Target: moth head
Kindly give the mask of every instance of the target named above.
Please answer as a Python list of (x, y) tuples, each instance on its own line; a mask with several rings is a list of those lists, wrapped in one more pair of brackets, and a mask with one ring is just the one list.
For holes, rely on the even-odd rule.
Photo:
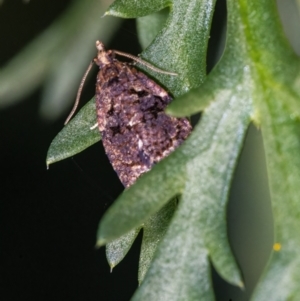
[(97, 40), (96, 43), (96, 47), (98, 51), (98, 52), (102, 52), (105, 51), (105, 48), (103, 43)]
[(112, 55), (111, 51), (106, 51), (103, 43), (99, 41), (96, 41), (96, 47), (98, 51), (97, 56), (94, 60), (94, 62), (100, 67), (104, 67), (102, 66), (107, 65), (111, 63), (112, 61)]

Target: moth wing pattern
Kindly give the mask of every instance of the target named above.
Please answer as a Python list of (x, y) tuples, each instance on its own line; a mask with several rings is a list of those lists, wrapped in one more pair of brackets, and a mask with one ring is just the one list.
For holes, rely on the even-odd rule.
[(96, 102), (98, 126), (101, 133), (104, 147), (107, 155), (114, 169), (125, 187), (132, 185), (140, 175), (150, 170), (152, 166), (168, 155), (173, 151), (187, 138), (191, 131), (191, 126), (189, 120), (185, 118), (177, 118), (169, 116), (163, 111), (172, 99), (168, 93), (160, 86), (143, 73), (137, 70), (132, 66), (115, 59), (112, 51), (106, 51), (104, 59), (102, 54), (94, 61), (99, 65), (100, 69), (98, 73), (96, 87)]

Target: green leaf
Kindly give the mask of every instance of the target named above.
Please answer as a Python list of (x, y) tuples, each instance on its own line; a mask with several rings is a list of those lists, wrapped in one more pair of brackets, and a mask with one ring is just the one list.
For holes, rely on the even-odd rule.
[[(176, 96), (182, 96), (170, 105), (167, 111), (179, 117), (203, 111), (201, 119), (186, 142), (177, 150), (158, 164), (149, 172), (140, 177), (134, 185), (127, 189), (109, 209), (101, 221), (97, 236), (97, 245), (106, 244), (144, 225), (145, 233), (142, 252), (150, 256), (141, 257), (140, 279), (146, 276), (132, 300), (214, 300), (213, 291), (210, 279), (210, 261), (221, 276), (228, 282), (243, 287), (242, 279), (228, 243), (226, 221), (226, 204), (233, 173), (247, 128), (251, 119), (262, 128), (273, 206), (275, 229), (275, 251), (252, 300), (275, 300), (299, 299), (299, 248), (300, 208), (299, 204), (300, 188), (300, 138), (299, 106), (300, 90), (300, 62), (286, 42), (281, 29), (273, 2), (266, 0), (257, 1), (228, 0), (228, 21), (226, 49), (223, 56), (204, 84), (200, 86), (205, 77), (205, 57), (214, 2), (202, 0), (179, 0), (171, 2), (157, 1), (119, 1), (110, 8), (109, 13), (126, 17), (136, 17), (157, 11), (167, 6), (171, 8), (169, 17), (159, 32), (154, 40), (142, 55), (144, 59), (165, 70), (178, 72), (178, 76), (168, 76), (146, 71), (154, 76)], [(159, 244), (153, 228), (157, 222), (146, 225), (158, 216), (159, 222), (163, 221), (163, 211), (172, 198), (180, 194), (182, 198), (168, 227), (166, 222), (157, 233), (161, 236), (167, 228), (166, 234)], [(116, 263), (121, 259), (132, 242), (132, 238), (125, 244), (120, 243)], [(141, 27), (152, 36), (154, 32), (141, 23)], [(149, 262), (153, 255), (153, 262), (148, 270)], [(142, 43), (149, 44), (149, 37)]]
[(159, 243), (163, 237), (166, 231), (172, 217), (177, 206), (177, 198), (175, 198), (165, 206), (157, 213), (152, 216), (144, 223), (143, 228), (143, 238), (140, 257), (139, 266), (138, 278), (139, 284), (141, 284), (151, 263), (156, 250)]
[(134, 0), (116, 0), (109, 8), (106, 13), (106, 15), (110, 15), (125, 18), (135, 18), (145, 16), (160, 10), (166, 7), (170, 6), (170, 4), (171, 4), (169, 0), (162, 0), (140, 1), (138, 2)]
[[(143, 224), (151, 215), (160, 210), (172, 197), (183, 192), (182, 200), (163, 241), (158, 247), (153, 263), (146, 275), (145, 280), (132, 300), (201, 300), (213, 300), (213, 294), (209, 278), (210, 272), (209, 256), (220, 275), (230, 282), (237, 285), (242, 286), (241, 277), (228, 243), (226, 224), (226, 201), (234, 168), (250, 118), (252, 111), (252, 105), (249, 88), (246, 92), (239, 90), (240, 83), (249, 84), (249, 73), (237, 65), (235, 69), (239, 71), (233, 83), (228, 80), (215, 91), (207, 90), (211, 93), (207, 97), (206, 105), (210, 103), (202, 119), (186, 142), (179, 149), (157, 165), (148, 173), (139, 178), (137, 182), (122, 194), (119, 198), (109, 209), (101, 221), (98, 233), (98, 245), (104, 244)], [(223, 67), (216, 71), (216, 77), (221, 79), (232, 75), (229, 58), (235, 57), (235, 53), (229, 53), (223, 63)], [(185, 61), (181, 62), (178, 55), (178, 66), (185, 63), (187, 78), (192, 79), (191, 72), (196, 67)], [(153, 55), (153, 59), (160, 55), (160, 37), (164, 35), (167, 30), (163, 30), (153, 43), (157, 48), (158, 54)], [(196, 59), (194, 63), (199, 69), (204, 70), (201, 60)], [(187, 38), (185, 48), (189, 48), (192, 41)], [(171, 62), (174, 58), (169, 55), (164, 57)], [(186, 84), (182, 80), (180, 89)], [(169, 34), (177, 35), (170, 29)], [(171, 23), (166, 22), (166, 28)], [(238, 53), (240, 49), (234, 49)]]
[(131, 247), (140, 230), (140, 228), (136, 228), (138, 229), (134, 229), (128, 233), (111, 242), (106, 245), (106, 253), (107, 259), (112, 271), (112, 270), (118, 263), (122, 261)]
[(95, 53), (95, 41), (100, 37), (106, 44), (117, 29), (121, 20), (116, 18), (100, 18), (104, 11), (106, 4), (102, 1), (97, 0), (87, 1), (75, 0), (70, 6), (54, 23), (31, 42), (16, 56), (4, 66), (0, 71), (0, 108), (3, 108), (22, 100), (27, 95), (33, 91), (45, 81), (45, 87), (43, 91), (40, 113), (48, 119), (53, 119), (60, 115), (69, 105), (74, 99), (81, 78), (84, 72)]
[[(300, 245), (298, 230), (300, 226), (300, 189), (299, 185), (300, 175), (300, 126), (299, 119), (300, 95), (299, 78), (300, 62), (293, 52), (283, 36), (273, 1), (249, 1), (241, 0), (237, 1), (229, 0), (228, 5), (228, 40), (225, 54), (219, 65), (210, 76), (207, 83), (187, 95), (190, 99), (188, 106), (181, 110), (179, 100), (170, 105), (168, 111), (177, 116), (196, 112), (203, 107), (209, 94), (210, 87), (215, 85), (213, 93), (218, 93), (217, 81), (222, 85), (227, 82), (234, 83), (236, 78), (241, 76), (242, 70), (248, 74), (248, 80), (238, 86), (240, 91), (248, 92), (248, 98), (254, 100), (254, 113), (252, 117), (255, 122), (260, 125), (264, 141), (271, 193), (275, 227), (274, 253), (254, 294), (252, 300), (298, 300), (300, 296), (299, 285), (300, 273), (298, 268), (300, 259), (298, 250)], [(227, 70), (231, 69), (233, 72), (227, 74), (227, 79), (220, 75), (225, 68), (223, 64), (227, 58), (228, 62)], [(203, 97), (197, 97), (197, 93)]]
[[(226, 201), (234, 165), (250, 118), (251, 104), (247, 98), (239, 98), (232, 94), (229, 99), (220, 99), (212, 104), (205, 114), (202, 120), (182, 147), (168, 157), (139, 179), (136, 184), (123, 193), (120, 197), (109, 209), (101, 221), (99, 235), (102, 240), (117, 237), (129, 229), (141, 224), (143, 220), (147, 219), (149, 212), (156, 211), (165, 204), (172, 195), (184, 191), (180, 208), (186, 212), (179, 220), (176, 214), (163, 242), (167, 250), (157, 252), (163, 256), (168, 256), (168, 260), (164, 257), (153, 261), (153, 266), (158, 265), (153, 273), (148, 272), (141, 288), (146, 287), (141, 299), (149, 297), (147, 293), (154, 281), (158, 286), (153, 300), (168, 300), (160, 296), (165, 291), (158, 283), (171, 286), (169, 299), (176, 300), (177, 290), (173, 291), (174, 286), (183, 287), (188, 284), (184, 281), (187, 273), (195, 278), (198, 286), (200, 280), (200, 275), (205, 278), (207, 274), (208, 256), (202, 268), (204, 275), (200, 273), (198, 267), (188, 270), (190, 256), (186, 255), (186, 262), (179, 261), (181, 254), (195, 249), (198, 242), (192, 246), (186, 241), (197, 241), (200, 235), (199, 249), (197, 254), (210, 254), (214, 265), (220, 274), (230, 282), (241, 286), (241, 280), (226, 238)], [(163, 276), (158, 270), (164, 271), (165, 275), (169, 280), (161, 281)], [(194, 293), (189, 284), (186, 292)], [(205, 286), (208, 296), (212, 287)], [(170, 274), (179, 276), (177, 278), (169, 277)], [(186, 295), (187, 300), (191, 300), (190, 295)], [(167, 266), (164, 262), (169, 262), (171, 266)], [(195, 233), (200, 231), (199, 235), (195, 237)], [(170, 233), (170, 241), (168, 241), (168, 233)], [(190, 174), (187, 179), (185, 173)], [(186, 182), (186, 189), (182, 184)], [(190, 180), (193, 184), (187, 185)], [(237, 110), (231, 110), (234, 106)], [(159, 246), (159, 250), (164, 247)], [(172, 286), (170, 282), (175, 282)], [(197, 286), (193, 288), (197, 291)], [(194, 292), (199, 298), (198, 293)]]
[(140, 43), (144, 49), (149, 46), (159, 32), (163, 27), (167, 19), (169, 13), (169, 9), (163, 9), (163, 10), (147, 16), (138, 18), (137, 21), (137, 28), (138, 36)]
[[(185, 173), (184, 169), (181, 169), (180, 160), (178, 163), (178, 157), (172, 154), (161, 163), (153, 167), (151, 171), (141, 176), (129, 189), (125, 191), (109, 209), (102, 219), (98, 233), (98, 238), (97, 245), (100, 246), (125, 234), (131, 230), (140, 226), (149, 218), (154, 214), (176, 195), (178, 190), (183, 189), (184, 183)], [(109, 225), (117, 219), (119, 220), (113, 227), (109, 227)], [(176, 173), (174, 173), (174, 168), (176, 169)], [(168, 169), (168, 165), (172, 167)]]
[(170, 14), (163, 28), (159, 33), (151, 44), (141, 55), (141, 57), (155, 66), (167, 71), (176, 72), (179, 76), (168, 76), (156, 73), (142, 66), (139, 67), (154, 77), (176, 96), (183, 94), (192, 88), (197, 87), (204, 81), (206, 70), (206, 54), (209, 35), (209, 28), (212, 16), (214, 4), (213, 0), (208, 1), (200, 0), (189, 0), (165, 1), (141, 1), (137, 6), (137, 2), (133, 0), (125, 1), (120, 0), (115, 2), (110, 8), (107, 13), (112, 15), (126, 17), (139, 17), (149, 13), (153, 13), (167, 6), (171, 6)]
[[(173, 6), (172, 12), (165, 27), (156, 38), (144, 54), (146, 58), (149, 62), (165, 62), (167, 65), (157, 63), (161, 68), (173, 72), (171, 64), (176, 65), (176, 71), (181, 68), (187, 76), (183, 74), (178, 76), (168, 76), (154, 73), (164, 85), (169, 86), (171, 91), (176, 95), (186, 89), (183, 82), (188, 82), (190, 86), (198, 86), (204, 80), (206, 67), (205, 58), (209, 29), (205, 25), (211, 21), (212, 13), (212, 2), (194, 0), (193, 2), (187, 1), (182, 1), (182, 5)], [(64, 140), (59, 142), (61, 136), (55, 139), (55, 144), (58, 145), (57, 151), (53, 156), (52, 152), (48, 157), (49, 164), (73, 155), (91, 145), (95, 140), (91, 140), (87, 134), (87, 139), (81, 140), (81, 134), (89, 133), (86, 128), (80, 128), (85, 125), (83, 121), (73, 128), (75, 133), (72, 141), (76, 149), (71, 150), (72, 144), (68, 143), (65, 152), (60, 146), (64, 145)], [(186, 27), (178, 29), (178, 25), (173, 25), (177, 17), (184, 19), (190, 20)], [(184, 57), (189, 59), (182, 60), (178, 51), (180, 48), (185, 49), (183, 53)], [(136, 7), (133, 14), (139, 15), (139, 11)], [(172, 57), (169, 52), (172, 51), (178, 53)], [(130, 6), (129, 0), (125, 5), (126, 10)], [(172, 35), (168, 35), (169, 28), (171, 28)], [(177, 35), (181, 35), (182, 39), (180, 41)], [(119, 6), (125, 4), (121, 0)], [(89, 124), (89, 118), (84, 122)], [(198, 22), (198, 18), (205, 21)], [(148, 69), (146, 70), (150, 73), (153, 72)], [(166, 7), (165, 3), (161, 8)], [(189, 68), (191, 72), (186, 72)], [(157, 10), (154, 7), (152, 11)], [(191, 7), (194, 9), (190, 12)], [(191, 50), (186, 51), (189, 47)], [(79, 140), (81, 141), (77, 141), (77, 135)], [(141, 24), (140, 28), (144, 27)]]
[[(173, 214), (177, 206), (177, 199), (174, 199), (161, 209), (158, 213), (154, 214), (142, 225), (143, 231), (143, 237), (139, 265), (138, 280), (140, 285), (145, 275), (150, 265), (157, 247), (157, 246), (165, 233), (168, 225)], [(112, 270), (117, 264), (121, 262), (126, 255), (133, 243), (141, 228), (136, 228), (114, 240), (106, 244), (106, 254), (108, 262)]]
[(51, 144), (48, 150), (46, 161), (47, 167), (51, 164), (67, 158), (72, 156), (82, 151), (93, 144), (101, 140), (101, 136), (98, 129), (99, 128), (89, 129), (96, 124), (96, 109), (95, 102), (94, 98), (84, 106), (79, 112), (63, 129), (54, 139)]
[(262, 1), (249, 1), (241, 0), (237, 2), (232, 0), (228, 2), (229, 14), (238, 16), (238, 21), (234, 25), (235, 32), (237, 26), (241, 29), (241, 33), (244, 37), (244, 56), (251, 62), (248, 66), (255, 83), (253, 90), (253, 97), (255, 105), (256, 115), (255, 119), (260, 123), (264, 142), (273, 209), (276, 247), (271, 259), (252, 300), (298, 300), (300, 296), (299, 285), (300, 271), (294, 267), (299, 265), (299, 252), (300, 242), (298, 230), (300, 226), (300, 188), (299, 184), (300, 176), (300, 128), (299, 119), (300, 91), (299, 82), (300, 60), (293, 52), (283, 36), (282, 30), (276, 12), (275, 3), (266, 0)]

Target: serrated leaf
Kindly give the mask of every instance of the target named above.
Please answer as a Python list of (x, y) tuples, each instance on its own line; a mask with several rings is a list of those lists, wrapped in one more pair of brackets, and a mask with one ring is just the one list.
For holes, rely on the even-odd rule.
[[(162, 164), (158, 164), (153, 167), (151, 171), (143, 175), (127, 190), (121, 195), (118, 199), (108, 210), (101, 222), (97, 237), (98, 237), (97, 244), (99, 246), (103, 245), (110, 241), (115, 239), (135, 228), (140, 226), (149, 218), (154, 214), (176, 195), (178, 190), (183, 190), (185, 174), (184, 170), (180, 171), (181, 167), (178, 163), (177, 157), (170, 155), (167, 159), (162, 161)], [(118, 223), (113, 227), (109, 227), (108, 226), (118, 218)], [(177, 164), (176, 172), (174, 175), (173, 171)], [(174, 166), (168, 170), (168, 165)], [(155, 191), (152, 189), (155, 185)], [(124, 211), (122, 215), (120, 210)]]
[[(202, 127), (199, 124), (193, 133), (194, 139), (189, 140), (180, 150), (188, 149), (191, 153), (186, 166), (188, 177), (179, 208), (162, 243), (158, 249), (158, 253), (142, 285), (133, 300), (213, 300), (212, 288), (209, 280), (210, 272), (208, 256), (210, 256), (215, 267), (224, 278), (237, 285), (242, 285), (239, 273), (226, 238), (226, 200), (230, 183), (230, 179), (234, 168), (234, 163), (243, 139), (243, 134), (249, 121), (249, 113), (251, 105), (245, 97), (242, 101), (237, 97), (232, 97), (227, 100), (220, 98), (208, 108), (202, 122)], [(203, 140), (209, 141), (209, 145), (197, 154), (197, 150), (201, 150)], [(206, 134), (202, 132), (203, 127), (207, 128)], [(234, 106), (238, 110), (230, 110)], [(192, 145), (196, 150), (192, 153)], [(188, 147), (189, 142), (192, 144)]]
[[(143, 230), (143, 237), (140, 256), (138, 278), (140, 284), (143, 280), (145, 275), (150, 265), (157, 247), (160, 241), (165, 233), (171, 218), (177, 206), (177, 199), (174, 199), (165, 206), (157, 213), (153, 214), (142, 226)], [(112, 270), (115, 266), (121, 262), (126, 255), (133, 243), (140, 230), (140, 227), (133, 230), (106, 244), (106, 254), (108, 262)]]
[[(240, 91), (249, 91), (249, 98), (253, 98), (255, 106), (252, 119), (261, 126), (265, 147), (273, 208), (275, 232), (274, 253), (251, 300), (298, 300), (300, 296), (299, 286), (300, 272), (295, 267), (299, 265), (299, 259), (298, 250), (300, 243), (298, 232), (300, 211), (300, 189), (299, 185), (300, 177), (300, 126), (299, 117), (300, 97), (299, 78), (300, 62), (284, 39), (275, 10), (273, 1), (241, 1), (228, 1), (228, 38), (226, 50), (230, 49), (239, 48), (239, 53), (235, 53), (231, 58), (227, 58), (227, 50), (221, 63), (211, 75), (208, 83), (188, 95), (192, 99), (187, 108), (181, 111), (176, 103), (171, 104), (168, 110), (178, 116), (188, 113), (197, 112), (203, 105), (203, 100), (196, 94), (203, 95), (211, 83), (219, 81), (222, 86), (226, 81), (220, 81), (224, 59), (228, 59), (233, 74), (227, 74), (229, 81), (234, 82), (234, 72), (242, 69), (249, 74), (249, 81), (239, 86)], [(217, 84), (214, 91), (218, 92)]]
[[(240, 274), (226, 238), (226, 200), (235, 163), (252, 113), (249, 89), (243, 94), (239, 89), (240, 83), (249, 83), (248, 73), (239, 67), (235, 68), (241, 72), (235, 77), (235, 82), (229, 86), (225, 84), (213, 95), (216, 103), (212, 103), (200, 123), (185, 143), (174, 153), (154, 167), (151, 171), (140, 178), (135, 185), (128, 189), (108, 211), (102, 219), (98, 233), (98, 244), (100, 245), (123, 234), (140, 225), (152, 215), (166, 204), (171, 197), (184, 191), (182, 209), (183, 215), (177, 213), (173, 220), (165, 238), (159, 246), (153, 264), (140, 288), (133, 299), (138, 300), (205, 300), (213, 300), (212, 288), (208, 279), (210, 273), (208, 256), (210, 256), (218, 272), (228, 281), (237, 285), (242, 286)], [(229, 65), (225, 59), (223, 68), (219, 69), (219, 77), (227, 76), (231, 69), (226, 69)], [(216, 179), (210, 183), (205, 182), (208, 178)], [(202, 176), (205, 181), (200, 185)], [(195, 238), (196, 231), (200, 232)], [(192, 69), (187, 65), (187, 70)]]
[[(140, 226), (165, 206), (172, 197), (182, 193), (181, 200), (164, 238), (156, 250), (153, 262), (133, 300), (214, 300), (210, 278), (210, 260), (220, 275), (230, 283), (243, 286), (241, 277), (228, 243), (226, 224), (226, 202), (234, 169), (250, 119), (261, 126), (265, 145), (273, 206), (275, 229), (276, 247), (262, 280), (253, 296), (253, 300), (299, 300), (299, 248), (300, 208), (299, 204), (300, 188), (300, 148), (299, 97), (300, 62), (284, 40), (273, 1), (228, 0), (228, 28), (226, 50), (218, 65), (210, 75), (208, 81), (199, 87), (205, 76), (205, 55), (214, 2), (201, 0), (153, 1), (124, 1), (118, 0), (109, 13), (126, 17), (135, 17), (154, 12), (169, 5), (172, 9), (166, 23), (154, 41), (142, 55), (144, 59), (165, 70), (178, 72), (176, 77), (155, 74), (148, 70), (176, 96), (182, 95), (191, 88), (195, 88), (192, 92), (171, 105), (168, 110), (178, 116), (194, 113), (204, 109), (202, 119), (186, 142), (175, 152), (158, 164), (148, 173), (139, 178), (137, 182), (120, 196), (103, 217), (98, 232), (98, 245), (102, 245), (119, 237)], [(184, 103), (189, 96), (189, 103), (184, 110)]]
[(158, 212), (152, 216), (144, 223), (143, 228), (143, 238), (140, 257), (139, 266), (138, 278), (139, 284), (141, 284), (148, 270), (151, 263), (156, 250), (159, 243), (162, 239), (166, 231), (172, 217), (177, 207), (177, 202), (179, 201), (175, 198), (165, 206)]
[(96, 109), (95, 102), (94, 98), (86, 104), (78, 113), (62, 130), (52, 141), (48, 150), (46, 161), (47, 166), (54, 163), (72, 156), (82, 151), (90, 146), (95, 143), (101, 140), (101, 136), (99, 132), (98, 128), (90, 129), (97, 123), (96, 118)]

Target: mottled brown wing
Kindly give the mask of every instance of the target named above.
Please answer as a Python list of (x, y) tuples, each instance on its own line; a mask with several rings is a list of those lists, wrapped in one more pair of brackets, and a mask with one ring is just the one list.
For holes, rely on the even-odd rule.
[(158, 162), (169, 154), (185, 140), (191, 131), (191, 126), (189, 121), (185, 118), (176, 118), (165, 115), (164, 110), (168, 103), (172, 100), (166, 91), (144, 74), (138, 71), (133, 67), (114, 59), (113, 62), (102, 67), (99, 72), (97, 77), (96, 92), (96, 101), (99, 129), (102, 135), (102, 139), (106, 153), (114, 169), (125, 187), (132, 185), (141, 174), (150, 170), (153, 165)]

